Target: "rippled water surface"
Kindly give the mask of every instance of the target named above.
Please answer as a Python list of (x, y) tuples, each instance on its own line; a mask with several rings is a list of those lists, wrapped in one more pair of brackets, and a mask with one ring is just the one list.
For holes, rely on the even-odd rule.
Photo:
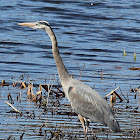
[[(100, 124), (91, 123), (88, 138), (91, 139), (95, 138), (100, 139), (109, 139), (134, 138), (138, 139), (140, 136), (140, 109), (139, 105), (140, 101), (140, 93), (131, 92), (131, 89), (138, 88), (140, 85), (140, 70), (138, 69), (134, 70), (129, 68), (140, 68), (140, 4), (138, 0), (133, 1), (101, 0), (96, 1), (88, 0), (35, 0), (37, 1), (29, 0), (0, 0), (0, 31), (0, 78), (11, 84), (8, 86), (0, 87), (0, 139), (4, 139), (11, 138), (20, 139), (21, 136), (24, 139), (49, 139), (53, 138), (70, 139), (84, 139), (84, 135), (82, 127), (78, 119), (76, 114), (72, 113), (68, 102), (66, 98), (62, 96), (58, 97), (54, 94), (50, 95), (48, 107), (44, 112), (44, 108), (28, 100), (26, 95), (27, 89), (21, 89), (18, 87), (12, 87), (12, 82), (21, 80), (27, 82), (31, 81), (35, 84), (59, 84), (57, 72), (51, 49), (51, 43), (49, 38), (44, 31), (36, 30), (25, 27), (18, 26), (17, 23), (22, 22), (45, 20), (49, 22), (53, 29), (57, 38), (60, 52), (63, 60), (68, 70), (76, 79), (80, 79), (100, 93), (103, 97), (117, 87), (121, 87), (116, 92), (125, 100), (121, 103), (118, 97), (114, 106), (115, 115), (120, 124), (121, 128), (124, 132), (118, 133), (114, 133)], [(4, 102), (7, 101), (9, 102), (8, 97), (9, 92), (12, 97), (14, 106), (23, 112), (23, 116), (12, 112), (12, 109)], [(44, 90), (42, 95), (47, 97), (48, 93)], [(21, 101), (17, 100), (17, 96), (21, 95)], [(123, 56), (124, 47), (127, 55)], [(34, 93), (38, 91), (38, 88), (34, 88)], [(134, 58), (134, 50), (136, 53), (136, 58)]]

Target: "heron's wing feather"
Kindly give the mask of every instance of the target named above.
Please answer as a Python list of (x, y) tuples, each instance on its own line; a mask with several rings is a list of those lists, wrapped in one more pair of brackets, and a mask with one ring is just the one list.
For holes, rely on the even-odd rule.
[[(81, 115), (86, 118), (89, 118), (91, 121), (103, 123), (104, 125), (104, 118), (103, 120), (104, 113), (101, 106), (103, 106), (98, 103), (101, 101), (98, 101), (103, 99), (101, 97), (101, 99), (91, 96), (91, 93), (88, 92), (83, 90), (84, 89), (80, 89), (78, 90), (74, 88), (76, 87), (70, 87), (69, 90), (69, 94), (68, 92), (69, 98), (69, 102), (70, 100), (71, 105), (75, 112)], [(85, 94), (80, 93), (80, 92), (84, 92)]]

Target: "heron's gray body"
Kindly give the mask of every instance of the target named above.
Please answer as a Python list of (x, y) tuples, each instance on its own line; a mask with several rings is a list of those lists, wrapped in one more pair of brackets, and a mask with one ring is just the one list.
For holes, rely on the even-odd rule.
[(38, 21), (40, 22), (26, 23), (19, 23), (19, 25), (26, 26), (36, 29), (41, 29), (45, 30), (48, 34), (51, 40), (52, 44), (52, 50), (56, 65), (60, 79), (63, 89), (73, 109), (77, 114), (82, 116), (83, 117), (88, 119), (93, 122), (98, 122), (103, 124), (109, 127), (114, 131), (116, 132), (120, 131), (120, 128), (118, 123), (115, 119), (111, 109), (108, 104), (106, 100), (104, 100), (100, 94), (99, 94), (94, 90), (85, 84), (78, 80), (72, 78), (69, 74), (60, 56), (60, 54), (57, 45), (57, 41), (55, 36), (49, 24), (45, 21)]
[(93, 89), (88, 86), (82, 82), (78, 80), (70, 78), (69, 79), (69, 83), (68, 81), (67, 87), (65, 87), (63, 86), (64, 91), (68, 99), (71, 104), (73, 110), (78, 114), (79, 114), (85, 118), (90, 120), (91, 122), (95, 122), (104, 124), (106, 126), (110, 127), (111, 129), (112, 130), (116, 132), (120, 130), (118, 123), (115, 119), (113, 113), (106, 100), (98, 93)]

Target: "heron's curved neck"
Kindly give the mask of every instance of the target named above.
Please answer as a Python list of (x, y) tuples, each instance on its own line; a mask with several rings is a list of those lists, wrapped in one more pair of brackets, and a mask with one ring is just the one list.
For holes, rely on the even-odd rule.
[(50, 28), (45, 30), (49, 36), (51, 40), (52, 44), (52, 50), (56, 65), (60, 79), (62, 85), (63, 87), (63, 83), (67, 81), (66, 80), (70, 77), (68, 72), (60, 56), (59, 51), (57, 45), (57, 40), (51, 28), (50, 26)]

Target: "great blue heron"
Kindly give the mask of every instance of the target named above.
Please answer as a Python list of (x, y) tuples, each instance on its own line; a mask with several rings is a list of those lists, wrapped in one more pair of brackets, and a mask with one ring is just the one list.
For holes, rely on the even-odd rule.
[(18, 23), (18, 25), (32, 27), (30, 28), (37, 29), (42, 29), (46, 31), (49, 36), (51, 40), (52, 46), (52, 50), (55, 61), (59, 76), (61, 84), (66, 96), (68, 99), (70, 103), (72, 108), (78, 115), (81, 122), (83, 126), (84, 132), (87, 133), (88, 124), (86, 127), (84, 120), (88, 120), (87, 119), (93, 122), (97, 122), (105, 125), (106, 126), (110, 127), (111, 130), (115, 132), (119, 132), (120, 130), (119, 124), (118, 123), (114, 117), (113, 113), (106, 100), (102, 98), (102, 96), (93, 89), (88, 86), (80, 81), (72, 78), (69, 74), (60, 56), (57, 44), (57, 40), (53, 31), (51, 27), (48, 22), (44, 21), (38, 21), (38, 22)]

